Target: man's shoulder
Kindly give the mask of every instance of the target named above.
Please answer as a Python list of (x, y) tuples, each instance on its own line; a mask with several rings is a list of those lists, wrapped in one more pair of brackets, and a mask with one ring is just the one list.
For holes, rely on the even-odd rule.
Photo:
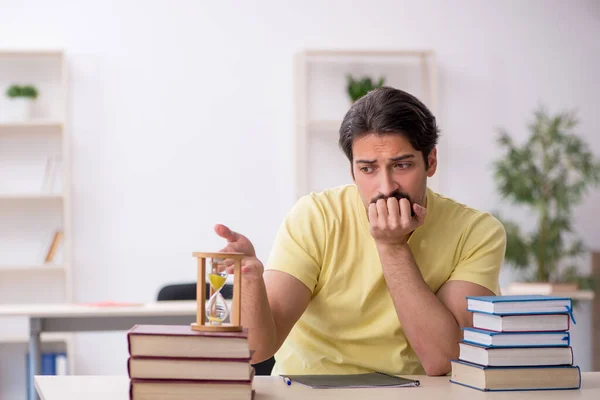
[(321, 191), (316, 192), (312, 192), (306, 196), (310, 197), (314, 201), (320, 203), (341, 203), (349, 201), (354, 201), (359, 197), (358, 189), (355, 184), (346, 184), (328, 188)]
[(357, 206), (360, 201), (360, 197), (357, 186), (353, 184), (347, 184), (329, 188), (319, 191), (314, 191), (299, 198), (295, 204), (292, 212), (301, 213), (304, 215), (318, 216), (328, 221), (341, 220), (347, 219), (350, 215), (354, 215)]
[(319, 191), (314, 191), (302, 196), (297, 200), (296, 204), (306, 206), (316, 206), (322, 209), (332, 208), (337, 209), (344, 205), (355, 204), (359, 196), (357, 187), (353, 184), (347, 184), (329, 188)]
[(462, 227), (463, 230), (471, 229), (475, 226), (483, 226), (490, 229), (504, 229), (500, 221), (491, 213), (487, 211), (483, 211), (436, 192), (429, 191), (434, 198), (434, 202), (436, 209), (436, 213), (440, 221), (446, 224), (449, 223), (456, 227)]

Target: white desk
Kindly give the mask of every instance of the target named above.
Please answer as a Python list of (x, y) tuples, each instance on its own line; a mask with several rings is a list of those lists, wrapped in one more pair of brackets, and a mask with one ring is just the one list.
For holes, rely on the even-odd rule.
[[(452, 400), (479, 399), (508, 400), (542, 399), (547, 400), (569, 399), (588, 400), (600, 400), (600, 372), (582, 373), (583, 382), (581, 390), (502, 392), (483, 392), (450, 383), (447, 377), (406, 376), (420, 380), (422, 386), (413, 388), (361, 389), (334, 389), (316, 390), (298, 384), (286, 385), (280, 377), (272, 376), (268, 377), (258, 376), (254, 378), (255, 400), (303, 400), (308, 398), (312, 400), (329, 399), (362, 400), (370, 398), (383, 400), (404, 398), (414, 400), (431, 400), (448, 399)], [(125, 376), (35, 376), (35, 385), (39, 392), (42, 400), (129, 400), (129, 378)]]
[(185, 325), (195, 322), (197, 306), (196, 301), (162, 301), (143, 305), (123, 306), (104, 306), (69, 304), (39, 305), (18, 305), (0, 306), (0, 316), (19, 316), (28, 318), (30, 327), (29, 340), (30, 385), (29, 389), (30, 399), (34, 400), (38, 398), (35, 390), (33, 377), (40, 373), (41, 352), (40, 345), (40, 333), (45, 332), (69, 332), (114, 331), (127, 330), (136, 324), (162, 324)]

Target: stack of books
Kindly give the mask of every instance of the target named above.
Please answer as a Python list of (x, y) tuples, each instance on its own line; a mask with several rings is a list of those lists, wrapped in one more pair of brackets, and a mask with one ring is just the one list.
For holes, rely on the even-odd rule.
[(247, 330), (239, 332), (207, 332), (193, 331), (189, 325), (136, 325), (127, 332), (129, 354), (128, 363), (128, 372), (130, 380), (130, 399), (135, 400), (158, 399), (170, 400), (207, 399), (250, 400), (253, 396), (252, 385), (254, 370), (250, 362), (251, 353), (249, 348)]
[(571, 299), (539, 295), (526, 295), (522, 296), (497, 296), (467, 297), (468, 311), (473, 312), (473, 328), (464, 328), (458, 360), (453, 360), (451, 382), (485, 391), (576, 389), (581, 388), (581, 376), (579, 367), (573, 365), (573, 353), (570, 344), (570, 320), (573, 319)]

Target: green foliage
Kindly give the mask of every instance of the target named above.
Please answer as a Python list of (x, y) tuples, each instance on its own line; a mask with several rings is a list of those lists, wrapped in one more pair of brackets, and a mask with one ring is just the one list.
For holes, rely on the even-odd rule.
[(576, 237), (571, 224), (573, 208), (582, 201), (589, 188), (600, 183), (600, 164), (589, 150), (587, 144), (573, 132), (578, 122), (573, 113), (565, 112), (550, 116), (542, 108), (535, 112), (535, 121), (528, 127), (531, 133), (526, 143), (521, 146), (517, 145), (505, 131), (501, 131), (498, 140), (499, 147), (504, 151), (503, 157), (494, 163), (495, 180), (502, 197), (512, 203), (528, 207), (538, 220), (536, 228), (530, 233), (523, 232), (517, 223), (509, 221), (498, 215), (507, 232), (506, 262), (524, 273), (526, 280), (545, 282), (567, 282), (578, 283), (583, 290), (593, 288), (593, 280), (578, 273), (577, 260), (586, 250), (583, 242)]
[(386, 79), (382, 77), (376, 83), (369, 77), (363, 77), (359, 79), (354, 79), (351, 75), (347, 75), (347, 91), (353, 103), (365, 95), (370, 91), (377, 88), (382, 87)]
[(37, 89), (33, 86), (29, 85), (23, 86), (16, 85), (12, 85), (7, 89), (6, 95), (10, 98), (24, 97), (27, 98), (35, 99), (38, 97), (38, 93)]

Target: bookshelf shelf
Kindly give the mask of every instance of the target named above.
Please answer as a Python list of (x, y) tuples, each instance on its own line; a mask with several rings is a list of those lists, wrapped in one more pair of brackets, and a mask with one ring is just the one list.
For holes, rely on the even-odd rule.
[(21, 130), (25, 131), (33, 129), (40, 130), (48, 129), (51, 130), (62, 130), (65, 125), (61, 122), (57, 121), (45, 120), (31, 120), (33, 121), (13, 122), (0, 122), (0, 132), (6, 132), (16, 130)]
[(20, 194), (16, 193), (14, 194), (0, 194), (0, 200), (10, 200), (12, 201), (17, 200), (21, 200), (25, 201), (30, 200), (63, 200), (65, 195), (59, 194), (25, 194), (27, 193)]
[[(577, 290), (579, 291), (567, 292), (556, 292), (548, 293), (548, 295), (555, 296), (570, 298), (574, 300), (590, 301), (594, 299), (595, 295), (594, 291), (590, 290)], [(512, 291), (508, 288), (504, 288), (506, 289), (502, 289), (502, 295), (522, 295), (525, 293)]]
[(35, 265), (13, 266), (6, 266), (0, 265), (0, 274), (10, 273), (14, 273), (18, 274), (21, 273), (25, 274), (34, 273), (62, 273), (66, 272), (66, 268), (61, 265), (48, 265), (42, 264), (40, 265)]
[[(71, 339), (70, 334), (56, 333), (42, 333), (41, 338), (42, 342), (50, 343), (53, 342), (59, 342), (57, 343), (67, 342)], [(15, 344), (27, 344), (29, 341), (29, 337), (26, 335), (8, 335), (4, 336), (0, 336), (0, 343)]]
[(64, 55), (63, 50), (53, 49), (2, 49), (0, 52), (0, 59), (5, 58), (23, 58), (27, 59), (36, 58), (48, 58), (46, 57), (62, 59)]

